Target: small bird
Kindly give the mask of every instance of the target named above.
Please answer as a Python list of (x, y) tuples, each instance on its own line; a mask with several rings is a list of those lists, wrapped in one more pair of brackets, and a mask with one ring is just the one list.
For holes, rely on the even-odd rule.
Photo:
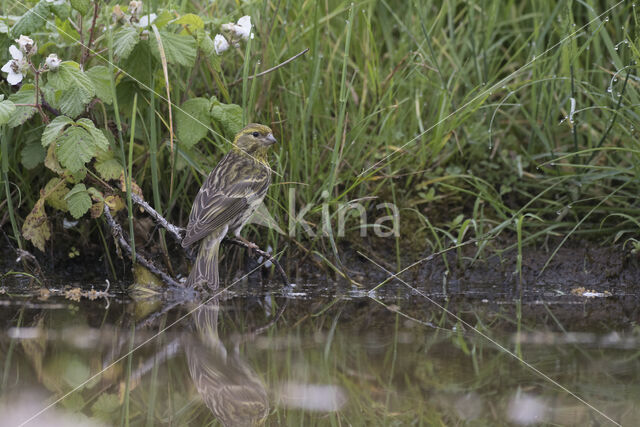
[(270, 128), (260, 124), (249, 124), (236, 135), (232, 150), (228, 152), (211, 172), (195, 198), (191, 211), (185, 237), (181, 245), (186, 248), (199, 241), (200, 245), (195, 263), (185, 284), (186, 287), (207, 286), (213, 290), (218, 288), (219, 283), (218, 266), (218, 256), (220, 243), (228, 232), (233, 232), (238, 239), (248, 242), (239, 235), (242, 228), (262, 201), (270, 184), (271, 172), (268, 162), (268, 150), (276, 141)]

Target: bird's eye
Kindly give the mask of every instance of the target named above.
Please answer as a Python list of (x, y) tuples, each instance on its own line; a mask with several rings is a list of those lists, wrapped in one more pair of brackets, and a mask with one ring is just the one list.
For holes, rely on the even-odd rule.
[(252, 136), (256, 138), (259, 137), (259, 132), (255, 131), (252, 133)]

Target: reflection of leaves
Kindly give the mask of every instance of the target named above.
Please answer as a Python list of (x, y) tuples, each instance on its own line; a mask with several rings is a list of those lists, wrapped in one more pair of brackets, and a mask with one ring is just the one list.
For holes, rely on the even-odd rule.
[(46, 241), (50, 238), (51, 234), (50, 228), (44, 207), (44, 199), (41, 198), (37, 201), (32, 210), (26, 218), (22, 228), (23, 237), (27, 240), (31, 241), (34, 246), (44, 252), (44, 246)]
[(89, 193), (84, 184), (80, 183), (74, 186), (65, 196), (64, 199), (66, 200), (69, 211), (73, 217), (77, 219), (84, 215), (92, 206), (92, 202)]
[(181, 109), (176, 112), (177, 137), (186, 145), (191, 147), (207, 135), (208, 129), (205, 125), (208, 125), (210, 120), (209, 115), (210, 101), (204, 98), (194, 98), (188, 100), (181, 105)]
[(98, 418), (105, 421), (112, 421), (113, 419), (112, 414), (120, 408), (120, 404), (118, 396), (116, 394), (108, 393), (102, 393), (96, 401), (91, 408), (93, 415)]

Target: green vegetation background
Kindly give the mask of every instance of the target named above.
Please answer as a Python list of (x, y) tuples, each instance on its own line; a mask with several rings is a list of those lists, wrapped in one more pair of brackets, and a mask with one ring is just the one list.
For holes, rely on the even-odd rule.
[[(388, 213), (377, 206), (384, 201), (400, 206), (400, 237), (386, 239), (401, 264), (406, 250), (440, 250), (469, 238), (478, 239), (482, 248), (502, 249), (491, 243), (497, 235), (515, 236), (524, 245), (550, 237), (590, 236), (608, 244), (624, 242), (635, 249), (638, 226), (639, 87), (637, 61), (640, 54), (637, 6), (631, 1), (531, 2), (509, 1), (314, 1), (290, 0), (146, 2), (144, 10), (176, 19), (191, 12), (201, 18), (205, 33), (213, 38), (222, 24), (250, 14), (256, 38), (219, 56), (205, 54), (189, 20), (167, 24), (168, 31), (191, 34), (198, 42), (197, 56), (183, 61), (179, 49), (165, 72), (157, 55), (141, 51), (119, 62), (108, 31), (98, 35), (95, 47), (138, 80), (113, 73), (119, 115), (111, 102), (91, 102), (80, 117), (90, 117), (108, 138), (121, 168), (130, 172), (147, 200), (172, 222), (185, 226), (193, 198), (207, 173), (229, 147), (232, 127), (213, 117), (203, 138), (196, 144), (179, 131), (172, 144), (165, 81), (168, 77), (171, 100), (180, 107), (193, 98), (204, 98), (210, 113), (215, 105), (241, 115), (244, 123), (255, 121), (271, 125), (279, 141), (272, 163), (277, 175), (265, 203), (285, 233), (290, 233), (288, 209), (295, 201), (296, 211), (311, 203), (305, 218), (318, 234), (312, 238), (298, 225), (289, 237), (255, 226), (247, 237), (276, 248), (294, 239), (302, 252), (313, 251), (334, 265), (339, 258), (339, 238), (321, 233), (324, 202), (335, 229), (339, 204), (357, 200), (365, 205), (371, 221)], [(43, 165), (46, 151), (40, 144), (44, 123), (36, 114), (22, 126), (2, 128), (3, 189), (0, 193), (0, 224), (14, 244), (31, 248), (19, 232), (46, 185), (56, 174)], [(83, 51), (68, 33), (73, 33), (73, 25), (51, 15), (48, 23), (28, 34), (37, 41), (42, 58), (54, 51), (64, 60), (80, 61)], [(53, 233), (69, 238), (55, 239), (47, 245), (88, 236), (107, 247), (103, 219), (83, 215), (80, 226), (64, 231), (62, 224), (69, 214), (46, 206)], [(6, 63), (15, 19), (36, 2), (1, 2), (0, 59)], [(75, 1), (88, 5), (83, 20), (75, 9), (69, 19), (88, 32), (94, 3)], [(285, 66), (256, 79), (248, 79), (308, 48), (308, 52)], [(346, 240), (360, 239), (356, 211), (351, 212)], [(100, 5), (98, 24), (108, 22), (115, 2)], [(87, 60), (86, 68), (110, 65), (96, 56)], [(185, 119), (174, 106), (171, 117), (175, 122)], [(0, 87), (5, 97), (16, 91), (4, 83)], [(120, 140), (116, 131), (118, 119), (123, 123)]]

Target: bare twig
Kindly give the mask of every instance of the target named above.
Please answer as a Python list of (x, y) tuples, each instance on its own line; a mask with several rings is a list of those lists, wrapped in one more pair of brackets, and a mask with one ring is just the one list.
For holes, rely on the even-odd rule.
[[(108, 223), (111, 228), (113, 237), (120, 246), (120, 247), (124, 247), (130, 258), (132, 254), (132, 250), (124, 236), (121, 226), (116, 222), (111, 213), (107, 203), (104, 203), (104, 213)], [(136, 254), (136, 261), (148, 269), (149, 271), (158, 276), (166, 283), (171, 286), (177, 288), (181, 288), (181, 285), (175, 280), (167, 274), (158, 268), (150, 261), (140, 254)]]
[(184, 229), (176, 226), (170, 223), (161, 215), (139, 196), (132, 192), (132, 201), (142, 207), (149, 215), (153, 217), (156, 222), (169, 231), (173, 238), (179, 243), (181, 243), (183, 238)]
[[(251, 80), (255, 78), (263, 76), (276, 70), (293, 61), (304, 54), (309, 51), (309, 48), (305, 48), (305, 49), (292, 57), (277, 65), (271, 68), (256, 74), (248, 77), (247, 80)], [(235, 81), (229, 85), (229, 87), (233, 86), (243, 81), (242, 78)]]
[(89, 56), (89, 51), (91, 50), (91, 46), (93, 42), (94, 33), (99, 9), (98, 0), (94, 0), (94, 12), (89, 34), (89, 39), (87, 45), (83, 45), (83, 51), (81, 63), (83, 68)]

